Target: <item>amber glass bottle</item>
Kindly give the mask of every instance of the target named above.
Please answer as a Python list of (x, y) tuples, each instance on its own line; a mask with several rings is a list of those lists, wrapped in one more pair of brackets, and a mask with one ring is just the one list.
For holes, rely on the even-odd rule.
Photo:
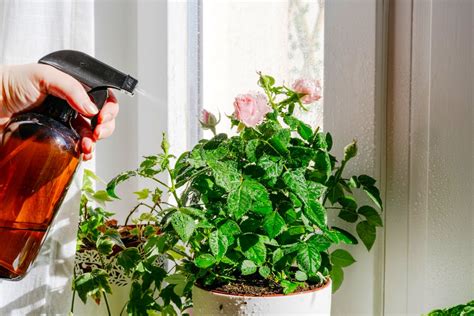
[(69, 123), (75, 113), (62, 100), (57, 102), (45, 102), (40, 113), (26, 113), (14, 117), (3, 131), (3, 138), (0, 144), (0, 244), (2, 248), (0, 252), (0, 277), (11, 279), (22, 278), (36, 257), (43, 242), (47, 231), (55, 215), (59, 208), (81, 158), (78, 149), (79, 136)]
[[(80, 137), (71, 125), (71, 120), (78, 114), (63, 100), (49, 95), (41, 106), (31, 113), (23, 113), (12, 118), (3, 131), (3, 137), (0, 137), (0, 277), (13, 280), (20, 279), (24, 276), (36, 257), (46, 236), (48, 230), (59, 208), (80, 161), (79, 143)], [(67, 50), (52, 53), (40, 59), (39, 63), (50, 65), (70, 75), (81, 82), (88, 90), (88, 94), (100, 110), (108, 98), (108, 89), (112, 88), (133, 94), (138, 81), (132, 77), (121, 72), (82, 52)], [(91, 120), (93, 129), (97, 121), (97, 116)]]

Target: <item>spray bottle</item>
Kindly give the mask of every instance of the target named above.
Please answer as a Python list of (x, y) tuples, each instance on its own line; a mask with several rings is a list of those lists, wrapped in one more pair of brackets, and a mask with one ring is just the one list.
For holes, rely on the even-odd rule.
[[(26, 273), (38, 254), (53, 220), (59, 209), (81, 160), (79, 148), (80, 137), (71, 125), (71, 121), (79, 114), (71, 108), (66, 101), (50, 95), (43, 103), (32, 112), (24, 113), (14, 116), (5, 127), (0, 143), (0, 246), (0, 278), (15, 280), (21, 279)], [(64, 50), (52, 53), (40, 59), (39, 63), (50, 65), (72, 76), (85, 86), (91, 98), (100, 110), (108, 97), (108, 88), (113, 88), (132, 94), (139, 81), (81, 52), (69, 50)], [(93, 129), (97, 123), (97, 116), (91, 120)]]

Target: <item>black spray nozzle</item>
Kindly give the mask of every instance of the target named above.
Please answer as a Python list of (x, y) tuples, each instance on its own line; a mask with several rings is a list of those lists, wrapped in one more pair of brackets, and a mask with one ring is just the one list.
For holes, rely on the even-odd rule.
[(133, 93), (138, 81), (132, 77), (84, 53), (72, 50), (63, 50), (54, 52), (43, 57), (38, 62), (42, 64), (46, 64), (54, 67), (70, 75), (87, 86), (94, 90), (102, 88), (113, 88), (125, 91), (133, 95)]

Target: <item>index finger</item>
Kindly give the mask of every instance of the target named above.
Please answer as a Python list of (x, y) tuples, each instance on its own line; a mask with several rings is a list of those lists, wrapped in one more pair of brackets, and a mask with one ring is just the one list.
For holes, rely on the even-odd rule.
[(45, 94), (49, 94), (66, 100), (70, 105), (73, 108), (81, 114), (90, 117), (95, 115), (99, 112), (95, 104), (91, 101), (89, 96), (80, 82), (69, 75), (58, 70), (53, 67), (46, 65), (37, 65), (37, 71), (35, 72), (36, 78), (40, 84), (40, 88)]

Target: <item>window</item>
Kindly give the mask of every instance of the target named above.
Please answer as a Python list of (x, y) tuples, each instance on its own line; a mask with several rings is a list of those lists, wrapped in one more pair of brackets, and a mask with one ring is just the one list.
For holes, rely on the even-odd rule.
[[(283, 81), (289, 86), (296, 78), (323, 79), (324, 0), (311, 1), (303, 0), (261, 1), (228, 1), (202, 0), (202, 34), (201, 38), (202, 52), (202, 106), (210, 111), (227, 115), (233, 112), (233, 100), (236, 95), (257, 89), (257, 70), (273, 76), (279, 81)], [(300, 117), (314, 125), (322, 125), (322, 100), (311, 106), (310, 112)], [(223, 120), (223, 124), (219, 126), (221, 131), (228, 131), (230, 124), (227, 120)]]

